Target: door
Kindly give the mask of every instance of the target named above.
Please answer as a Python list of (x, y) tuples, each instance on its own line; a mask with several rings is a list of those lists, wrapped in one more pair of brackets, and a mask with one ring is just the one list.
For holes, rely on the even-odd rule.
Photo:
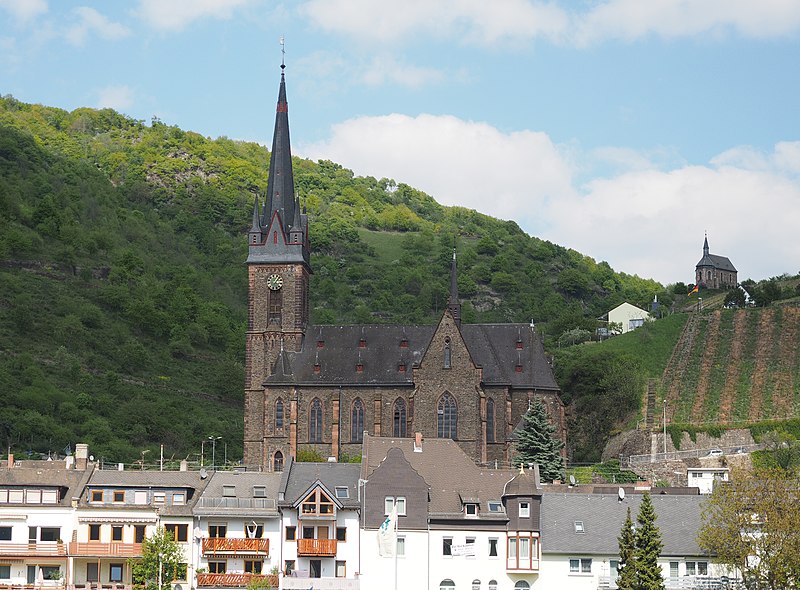
[(317, 529), (317, 539), (328, 539), (329, 537), (329, 530), (328, 526), (318, 526)]
[(310, 559), (310, 578), (321, 578), (321, 560), (317, 559)]
[(27, 584), (32, 585), (36, 583), (36, 565), (27, 565)]

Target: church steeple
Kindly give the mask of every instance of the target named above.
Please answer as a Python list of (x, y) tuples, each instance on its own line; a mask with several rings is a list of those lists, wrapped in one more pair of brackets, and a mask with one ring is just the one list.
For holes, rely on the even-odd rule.
[(295, 198), (290, 143), (288, 116), (288, 104), (286, 95), (285, 74), (285, 65), (281, 63), (281, 74), (269, 171), (265, 212), (269, 218), (263, 220), (263, 225), (267, 226), (271, 223), (276, 212), (280, 215), (282, 230), (287, 234), (295, 216)]
[(703, 250), (703, 255), (708, 257), (709, 253), (709, 247), (707, 237), (707, 232), (705, 235)]
[(457, 273), (456, 250), (454, 246), (453, 251), (453, 255), (451, 263), (451, 277), (450, 294), (448, 302), (448, 307), (457, 325), (461, 325), (461, 305), (459, 301), (457, 281)]

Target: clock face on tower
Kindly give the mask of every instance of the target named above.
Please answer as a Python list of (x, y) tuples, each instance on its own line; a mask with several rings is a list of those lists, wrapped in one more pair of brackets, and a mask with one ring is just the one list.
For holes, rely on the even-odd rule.
[(279, 290), (282, 286), (283, 280), (281, 276), (277, 274), (271, 274), (267, 279), (267, 285), (271, 291), (275, 291)]

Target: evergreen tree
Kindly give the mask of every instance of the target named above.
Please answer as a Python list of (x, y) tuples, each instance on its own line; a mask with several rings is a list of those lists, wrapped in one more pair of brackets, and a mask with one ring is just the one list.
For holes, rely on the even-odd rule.
[(539, 465), (541, 479), (548, 482), (557, 479), (563, 479), (564, 473), (563, 459), (560, 452), (565, 444), (553, 436), (556, 429), (550, 422), (544, 405), (539, 399), (534, 399), (523, 418), (523, 425), (521, 430), (516, 433), (517, 437), (515, 445), (516, 453), (513, 462), (517, 464), (535, 463)]
[(661, 567), (658, 563), (658, 558), (662, 549), (661, 534), (655, 523), (657, 517), (649, 493), (644, 493), (637, 518), (637, 527), (635, 535), (635, 551), (634, 555), (636, 584), (635, 589), (640, 590), (665, 590)]
[(628, 507), (626, 519), (621, 530), (620, 536), (618, 537), (619, 549), (619, 559), (617, 583), (618, 590), (635, 590), (636, 586), (636, 572), (635, 549), (636, 535), (632, 520), (630, 507)]

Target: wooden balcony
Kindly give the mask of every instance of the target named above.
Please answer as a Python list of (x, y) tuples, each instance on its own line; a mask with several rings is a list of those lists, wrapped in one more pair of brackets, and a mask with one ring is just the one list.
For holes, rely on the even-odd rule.
[(297, 539), (297, 552), (299, 556), (328, 557), (335, 557), (337, 552), (337, 539)]
[(22, 557), (58, 557), (62, 556), (66, 557), (66, 546), (64, 543), (46, 542), (42, 543), (17, 544), (5, 543), (0, 543), (0, 556), (5, 557), (17, 556)]
[(197, 587), (246, 587), (251, 581), (256, 582), (268, 581), (272, 587), (277, 588), (279, 583), (277, 575), (264, 575), (245, 573), (226, 573), (222, 574), (212, 573), (197, 573)]
[(204, 538), (202, 541), (202, 550), (203, 554), (215, 555), (226, 554), (264, 555), (265, 556), (269, 554), (269, 539), (245, 538)]
[(69, 542), (69, 555), (74, 556), (97, 557), (142, 557), (142, 545), (138, 543), (124, 543), (120, 542), (112, 543), (91, 542)]

